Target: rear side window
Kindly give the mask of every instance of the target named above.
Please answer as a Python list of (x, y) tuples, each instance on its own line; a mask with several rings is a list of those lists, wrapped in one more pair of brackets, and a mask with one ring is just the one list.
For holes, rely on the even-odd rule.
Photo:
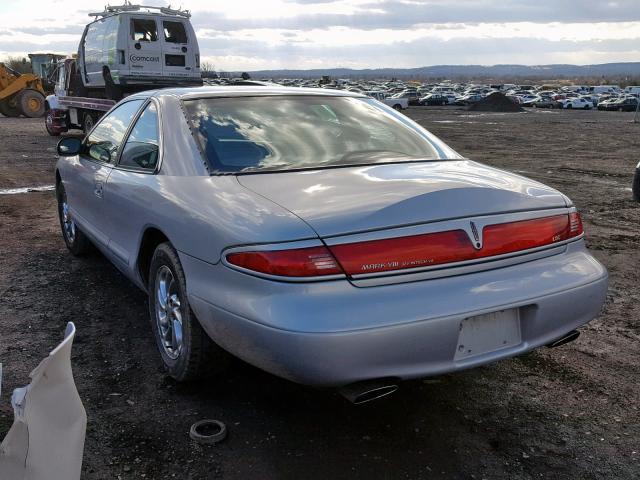
[(131, 19), (131, 36), (134, 41), (157, 41), (157, 27), (155, 19)]
[(119, 106), (100, 121), (85, 141), (85, 148), (91, 158), (95, 160), (107, 163), (114, 163), (116, 159), (118, 150), (122, 143), (127, 130), (130, 124), (132, 119), (142, 104), (144, 100), (132, 100)]
[(125, 144), (120, 161), (120, 166), (153, 171), (157, 165), (159, 153), (158, 117), (156, 106), (151, 102), (146, 108), (135, 124)]
[(185, 28), (183, 23), (179, 22), (171, 21), (163, 21), (163, 25), (164, 35), (165, 42), (172, 43), (187, 43), (187, 37)]

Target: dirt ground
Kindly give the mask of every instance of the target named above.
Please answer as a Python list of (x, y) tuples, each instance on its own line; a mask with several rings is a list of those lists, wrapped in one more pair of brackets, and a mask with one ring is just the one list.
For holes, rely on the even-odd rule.
[[(469, 158), (518, 172), (551, 185), (568, 194), (582, 211), (590, 249), (610, 270), (610, 291), (603, 313), (582, 330), (582, 336), (572, 344), (551, 350), (547, 349), (471, 371), (406, 383), (391, 397), (356, 408), (332, 391), (319, 391), (291, 384), (239, 362), (233, 363), (225, 375), (191, 386), (178, 385), (163, 375), (147, 318), (146, 298), (98, 254), (79, 260), (67, 253), (59, 232), (53, 192), (0, 195), (0, 359), (5, 370), (0, 408), (0, 437), (14, 419), (9, 400), (11, 390), (28, 382), (28, 374), (60, 339), (67, 321), (75, 321), (78, 331), (73, 353), (74, 376), (89, 417), (83, 471), (83, 479), (211, 479), (317, 479), (335, 478), (430, 479), (636, 479), (640, 477), (640, 207), (630, 200), (632, 171), (640, 158), (640, 124), (631, 123), (633, 114), (590, 111), (532, 111), (510, 114), (481, 114), (454, 108), (415, 107), (407, 113)], [(53, 184), (55, 139), (46, 135), (42, 120), (0, 118), (0, 188)], [(188, 438), (189, 425), (202, 418), (215, 418), (227, 423), (230, 434), (224, 443), (210, 447), (197, 446)]]

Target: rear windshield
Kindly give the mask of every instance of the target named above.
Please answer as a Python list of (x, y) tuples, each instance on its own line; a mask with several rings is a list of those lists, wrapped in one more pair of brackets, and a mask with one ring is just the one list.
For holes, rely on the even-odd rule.
[(211, 98), (184, 101), (197, 139), (213, 173), (234, 173), (301, 169), (310, 168), (452, 158), (459, 156), (424, 130), (416, 126), (401, 114), (381, 107), (375, 100), (347, 97), (313, 96), (259, 96), (249, 97)]
[(187, 43), (187, 37), (184, 25), (183, 23), (174, 21), (163, 21), (164, 37), (166, 42), (173, 43)]
[(131, 19), (131, 35), (133, 40), (137, 42), (144, 41), (157, 41), (157, 30), (156, 21), (153, 19)]

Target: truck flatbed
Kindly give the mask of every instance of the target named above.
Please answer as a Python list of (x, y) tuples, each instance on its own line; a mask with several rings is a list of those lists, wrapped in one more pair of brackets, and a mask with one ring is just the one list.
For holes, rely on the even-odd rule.
[(59, 105), (69, 108), (78, 108), (105, 112), (111, 109), (116, 103), (114, 100), (106, 99), (83, 97), (61, 96), (59, 99)]

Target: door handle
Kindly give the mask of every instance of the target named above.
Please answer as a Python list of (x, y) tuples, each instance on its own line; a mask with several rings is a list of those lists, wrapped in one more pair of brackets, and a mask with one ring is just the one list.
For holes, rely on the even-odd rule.
[(94, 193), (98, 198), (102, 198), (103, 196), (103, 182), (99, 181), (96, 181), (94, 185)]

